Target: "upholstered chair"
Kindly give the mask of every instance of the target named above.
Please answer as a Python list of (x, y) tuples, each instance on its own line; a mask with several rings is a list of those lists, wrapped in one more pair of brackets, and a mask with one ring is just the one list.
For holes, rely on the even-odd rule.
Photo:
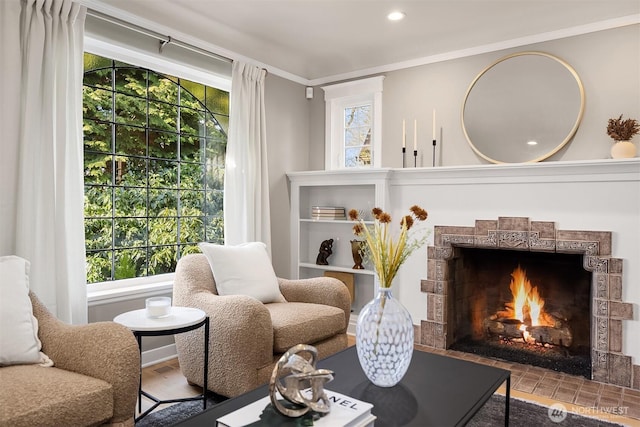
[[(218, 394), (229, 397), (236, 396), (268, 382), (274, 366), (283, 353), (295, 345), (303, 343), (315, 346), (321, 359), (347, 347), (347, 329), (350, 312), (350, 295), (345, 284), (334, 278), (325, 277), (297, 280), (277, 279), (280, 291), (284, 298), (279, 302), (264, 303), (249, 295), (219, 295), (211, 266), (204, 254), (192, 254), (181, 258), (177, 265), (173, 291), (174, 305), (200, 308), (210, 317), (209, 363), (208, 389)], [(183, 373), (190, 383), (202, 386), (203, 378), (203, 342), (201, 330), (175, 335), (180, 365)], [(246, 268), (253, 268), (249, 263)]]
[(38, 299), (34, 293), (29, 292), (34, 315), (37, 320), (39, 339), (42, 345), (42, 350), (55, 364), (51, 367), (44, 367), (37, 364), (18, 364), (0, 367), (0, 424), (13, 427), (43, 425), (68, 426), (93, 425), (133, 426), (138, 385), (140, 376), (140, 358), (137, 342), (130, 330), (114, 322), (99, 322), (82, 325), (69, 325), (56, 318)]

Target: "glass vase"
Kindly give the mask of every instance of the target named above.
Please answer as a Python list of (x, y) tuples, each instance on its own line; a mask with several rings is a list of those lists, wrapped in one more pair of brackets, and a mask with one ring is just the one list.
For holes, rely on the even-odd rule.
[(363, 307), (358, 317), (356, 329), (356, 347), (360, 364), (366, 376), (373, 384), (383, 387), (391, 387), (397, 384), (404, 376), (410, 364), (413, 352), (413, 342), (414, 338), (413, 323), (409, 312), (397, 299), (393, 298), (390, 288), (380, 288), (376, 297)]

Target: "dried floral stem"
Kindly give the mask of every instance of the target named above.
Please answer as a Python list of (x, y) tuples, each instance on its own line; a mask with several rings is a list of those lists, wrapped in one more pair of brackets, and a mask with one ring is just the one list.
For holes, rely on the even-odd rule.
[(634, 119), (630, 119), (622, 120), (622, 114), (616, 119), (609, 119), (607, 127), (607, 134), (616, 141), (624, 141), (629, 140), (636, 134), (640, 133), (640, 123)]
[(376, 327), (376, 338), (374, 346), (374, 354), (377, 355), (380, 341), (379, 337), (380, 335), (380, 328), (383, 316), (387, 298), (387, 293), (383, 291), (381, 298), (380, 309), (380, 313)]
[(425, 221), (429, 214), (423, 209), (415, 205), (410, 210), (412, 214), (402, 217), (400, 231), (397, 240), (394, 240), (389, 231), (390, 215), (377, 208), (371, 210), (375, 220), (372, 227), (367, 226), (359, 217), (358, 212), (353, 209), (349, 211), (349, 218), (359, 223), (354, 226), (354, 233), (364, 237), (365, 242), (364, 251), (364, 256), (372, 261), (382, 288), (389, 288), (400, 267), (412, 252), (420, 247), (425, 243), (428, 236), (428, 232), (423, 232), (419, 238), (409, 239), (409, 231), (414, 223), (414, 218), (418, 221)]

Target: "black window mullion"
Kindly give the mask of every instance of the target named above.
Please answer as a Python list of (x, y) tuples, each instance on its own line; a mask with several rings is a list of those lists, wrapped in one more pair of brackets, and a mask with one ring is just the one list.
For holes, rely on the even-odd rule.
[(177, 96), (177, 106), (176, 129), (178, 133), (177, 138), (177, 151), (178, 155), (177, 159), (178, 163), (177, 182), (177, 200), (176, 223), (177, 231), (175, 236), (176, 240), (176, 249), (177, 251), (176, 256), (179, 258), (182, 247), (180, 243), (181, 229), (181, 194), (180, 179), (181, 165), (180, 148), (182, 140), (181, 107), (182, 109), (181, 101), (182, 89), (182, 85), (181, 83), (182, 79), (178, 78), (177, 85), (178, 85)]
[(115, 199), (116, 165), (116, 95), (116, 77), (115, 73), (116, 69), (115, 64), (115, 60), (111, 60), (111, 72), (112, 76), (111, 81), (111, 98), (112, 102), (111, 121), (111, 147), (110, 151), (111, 159), (111, 182), (109, 186), (110, 190), (111, 206), (111, 251), (111, 280), (115, 280), (116, 262), (116, 254), (115, 250), (116, 244), (116, 239), (115, 216), (116, 212)]
[(146, 259), (146, 267), (145, 276), (149, 276), (149, 270), (151, 253), (150, 246), (150, 214), (149, 210), (150, 206), (150, 201), (149, 197), (150, 191), (150, 164), (149, 160), (151, 152), (149, 144), (150, 112), (149, 75), (149, 70), (147, 69), (145, 73), (146, 77), (146, 89), (145, 93), (146, 105), (146, 126), (145, 133), (146, 155), (145, 164), (146, 162), (146, 204), (147, 204), (145, 213), (146, 239), (145, 251)]

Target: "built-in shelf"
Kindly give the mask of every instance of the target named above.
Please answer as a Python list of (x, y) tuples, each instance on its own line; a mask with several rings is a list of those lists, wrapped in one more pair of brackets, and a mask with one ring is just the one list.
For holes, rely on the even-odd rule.
[[(378, 170), (357, 170), (346, 172), (295, 172), (288, 175), (291, 185), (291, 278), (305, 278), (321, 276), (328, 271), (333, 271), (353, 274), (354, 288), (354, 299), (352, 307), (355, 314), (372, 298), (375, 286), (375, 273), (370, 269), (358, 270), (352, 268), (354, 264), (350, 240), (361, 240), (353, 234), (354, 221), (349, 219), (312, 219), (312, 206), (329, 206), (344, 207), (346, 212), (356, 208), (366, 220), (365, 224), (373, 224), (369, 213), (374, 207), (385, 208), (388, 198), (388, 177), (391, 170), (385, 169)], [(328, 260), (330, 265), (319, 265), (315, 263), (321, 243), (329, 239), (333, 239), (332, 253)]]
[(302, 262), (298, 264), (300, 268), (307, 268), (320, 270), (327, 271), (333, 271), (346, 272), (355, 274), (368, 275), (375, 275), (374, 271), (366, 269), (353, 269), (352, 267), (348, 267), (332, 265), (319, 265), (311, 263)]

